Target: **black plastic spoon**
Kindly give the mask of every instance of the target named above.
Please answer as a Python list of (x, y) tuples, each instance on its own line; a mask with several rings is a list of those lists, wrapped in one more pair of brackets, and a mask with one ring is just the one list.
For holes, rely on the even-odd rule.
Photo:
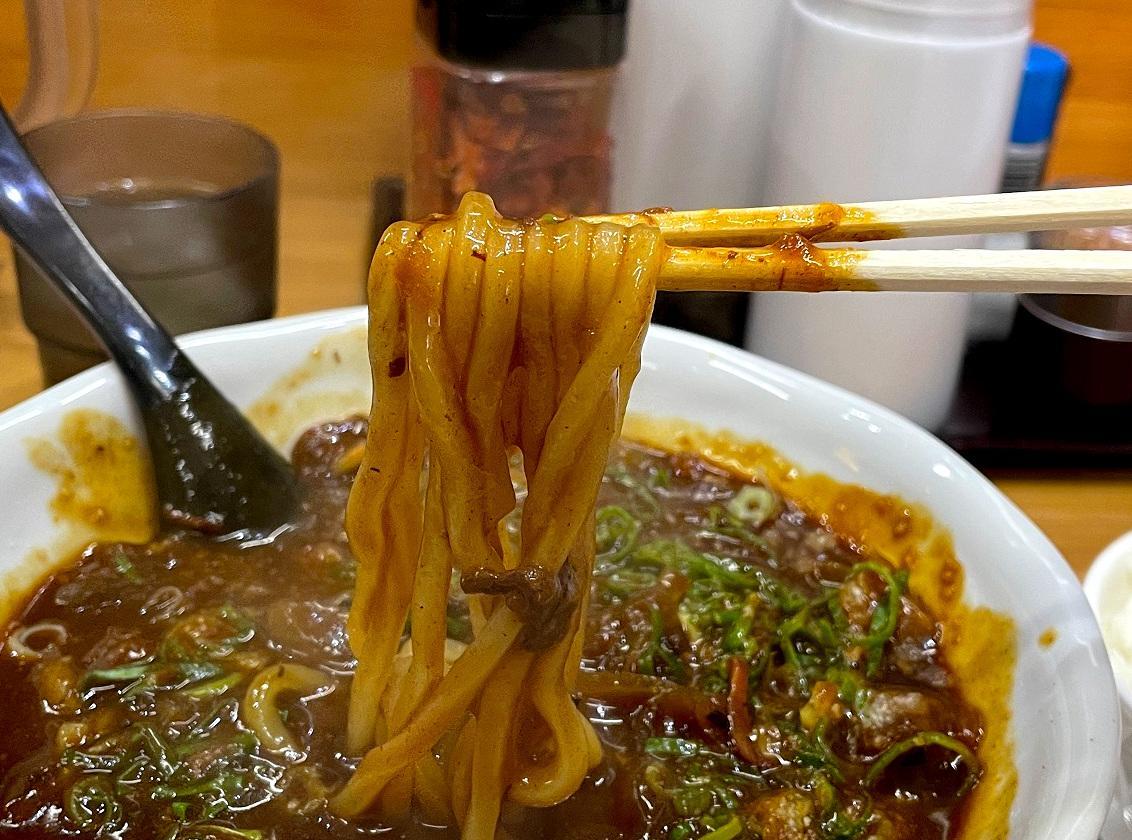
[(0, 226), (60, 289), (97, 336), (124, 375), (142, 418), (155, 473), (158, 496), (164, 517), (172, 523), (216, 535), (225, 534), (261, 539), (268, 537), (291, 520), (298, 507), (299, 491), (288, 463), (194, 365), (172, 339), (106, 265), (74, 223), (20, 141), (6, 112), (0, 107)]

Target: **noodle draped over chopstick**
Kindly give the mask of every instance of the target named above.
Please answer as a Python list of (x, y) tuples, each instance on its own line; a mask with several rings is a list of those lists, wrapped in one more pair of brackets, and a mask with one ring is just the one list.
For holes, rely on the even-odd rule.
[[(369, 280), (369, 348), (373, 380), (370, 434), (346, 512), (348, 535), (359, 565), (348, 629), (358, 664), (351, 695), (347, 745), (365, 758), (331, 805), (345, 817), (373, 810), (385, 819), (405, 818), (414, 807), (426, 814), (455, 817), (465, 838), (494, 838), (503, 797), (527, 806), (552, 806), (575, 792), (602, 754), (594, 731), (571, 699), (581, 653), (584, 610), (594, 562), (594, 505), (610, 447), (618, 434), (651, 310), (664, 247), (656, 228), (568, 221), (520, 222), (502, 219), (486, 195), (468, 194), (454, 218), (390, 227), (377, 249)], [(446, 608), (453, 569), (466, 592), (475, 637), (454, 660), (446, 632)], [(516, 530), (505, 527), (517, 508), (511, 468), (520, 463), (528, 487)], [(406, 620), (410, 621), (410, 641), (401, 644)]]

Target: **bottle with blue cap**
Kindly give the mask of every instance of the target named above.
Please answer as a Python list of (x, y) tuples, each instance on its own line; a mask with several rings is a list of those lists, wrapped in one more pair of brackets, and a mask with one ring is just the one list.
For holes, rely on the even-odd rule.
[[(1062, 99), (1069, 77), (1069, 62), (1063, 54), (1051, 47), (1040, 43), (1032, 43), (1029, 48), (1005, 159), (1000, 192), (1030, 191), (1041, 188)], [(1009, 336), (1018, 299), (1011, 294), (978, 295), (972, 305), (971, 319), (968, 326), (968, 339), (972, 342), (1004, 340)], [(1022, 232), (991, 234), (985, 238), (985, 247), (992, 249), (1024, 249), (1030, 246), (1030, 235)]]
[(1069, 62), (1063, 54), (1048, 45), (1035, 43), (1030, 46), (1008, 150), (1002, 185), (1002, 192), (1013, 192), (1039, 189), (1043, 178), (1060, 106), (1069, 76)]

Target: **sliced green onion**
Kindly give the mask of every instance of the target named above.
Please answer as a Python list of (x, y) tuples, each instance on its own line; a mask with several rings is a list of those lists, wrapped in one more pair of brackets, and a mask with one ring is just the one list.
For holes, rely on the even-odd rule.
[(183, 822), (187, 820), (190, 806), (190, 803), (184, 802), (174, 802), (170, 804), (170, 810), (176, 820)]
[(152, 728), (152, 727), (146, 726), (139, 729), (145, 751), (154, 762), (161, 776), (166, 779), (170, 778), (176, 770), (176, 765), (170, 760), (170, 749), (161, 736)]
[(651, 635), (648, 643), (638, 657), (638, 672), (657, 676), (657, 657), (661, 660), (667, 668), (669, 677), (679, 682), (686, 676), (686, 669), (684, 663), (664, 643), (663, 623), (659, 608), (653, 606), (650, 612)]
[(640, 522), (622, 507), (611, 505), (600, 508), (596, 514), (595, 538), (597, 551), (597, 559), (606, 564), (616, 564), (629, 554), (635, 543), (640, 530)]
[[(250, 641), (255, 633), (254, 623), (247, 614), (229, 604), (216, 608), (209, 608), (184, 616), (170, 630), (161, 644), (160, 657), (167, 662), (184, 659), (199, 661), (200, 657), (217, 658), (227, 657), (238, 647)], [(209, 638), (204, 631), (227, 632), (218, 638)]]
[(744, 827), (743, 823), (737, 815), (732, 815), (730, 819), (722, 826), (702, 836), (699, 840), (733, 840), (741, 835), (744, 831)]
[(167, 784), (156, 785), (152, 788), (151, 795), (153, 799), (162, 800), (184, 799), (188, 797), (212, 794), (223, 802), (220, 811), (227, 807), (227, 801), (242, 791), (246, 784), (246, 778), (241, 774), (224, 771), (199, 781), (178, 786)]
[(644, 748), (647, 753), (657, 757), (690, 757), (698, 754), (702, 748), (701, 744), (693, 740), (675, 737), (648, 737), (644, 744)]
[(242, 673), (237, 672), (225, 675), (197, 684), (182, 690), (182, 694), (198, 699), (214, 698), (222, 695), (239, 684), (245, 678)]
[(59, 760), (61, 765), (90, 770), (108, 771), (116, 769), (122, 761), (122, 756), (115, 754), (95, 754), (79, 751), (73, 748), (69, 748), (64, 751)]
[(262, 840), (265, 836), (262, 830), (254, 829), (241, 829), (215, 822), (201, 822), (188, 825), (177, 826), (164, 840), (216, 840), (216, 838), (232, 838), (236, 840)]
[(750, 528), (743, 524), (720, 505), (712, 505), (707, 508), (708, 520), (707, 528), (709, 532), (754, 545), (769, 554), (770, 548), (766, 540)]
[(701, 816), (709, 811), (714, 806), (714, 800), (711, 789), (703, 785), (690, 785), (677, 788), (670, 792), (670, 797), (676, 814), (683, 817)]
[(778, 628), (779, 644), (785, 660), (795, 671), (799, 686), (805, 689), (808, 685), (808, 680), (803, 671), (801, 659), (795, 647), (795, 636), (805, 636), (824, 648), (835, 647), (836, 643), (833, 632), (832, 626), (828, 620), (812, 618), (814, 608), (821, 607), (824, 602), (820, 599), (807, 605), (803, 609), (786, 619)]
[(466, 612), (463, 614), (458, 614), (454, 612), (451, 600), (446, 615), (446, 634), (447, 638), (466, 643), (470, 643), (473, 637), (470, 620), (470, 618)]
[(142, 578), (131, 560), (122, 550), (119, 549), (114, 551), (112, 559), (116, 571), (132, 583), (142, 583)]
[(144, 676), (122, 691), (122, 698), (127, 699), (149, 692), (159, 690), (177, 689), (223, 674), (223, 669), (213, 663), (206, 661), (188, 660), (171, 664), (158, 662), (150, 666)]
[(778, 501), (774, 494), (766, 487), (755, 485), (748, 485), (741, 488), (726, 504), (727, 512), (740, 521), (753, 528), (759, 528), (769, 520), (776, 512), (778, 508)]
[(115, 785), (119, 792), (123, 792), (123, 788), (127, 790), (132, 786), (150, 780), (151, 760), (145, 753), (135, 756), (115, 777)]
[(730, 587), (745, 590), (757, 585), (757, 578), (738, 569), (735, 561), (696, 552), (683, 543), (675, 540), (656, 540), (637, 548), (630, 556), (631, 565), (677, 570), (694, 580), (708, 578), (718, 583)]
[(648, 571), (631, 569), (618, 569), (608, 574), (597, 576), (600, 586), (611, 594), (620, 597), (624, 597), (637, 590), (647, 588), (656, 584), (658, 579), (656, 574)]
[(174, 746), (171, 753), (177, 760), (181, 760), (196, 753), (217, 747), (234, 747), (242, 752), (250, 754), (259, 746), (259, 741), (255, 734), (249, 731), (241, 731), (233, 735), (223, 734), (210, 737), (199, 737)]
[(903, 588), (897, 579), (892, 569), (885, 564), (874, 561), (865, 561), (852, 566), (846, 580), (849, 580), (866, 571), (871, 571), (883, 580), (886, 595), (885, 599), (876, 605), (871, 618), (868, 633), (862, 636), (853, 636), (851, 641), (866, 647), (886, 644), (895, 630), (900, 616), (901, 597), (903, 593)]
[(189, 660), (177, 663), (176, 669), (178, 678), (188, 683), (195, 683), (222, 675), (224, 671), (221, 667), (211, 662)]
[(823, 837), (829, 840), (856, 840), (864, 835), (869, 826), (871, 818), (871, 812), (867, 811), (860, 817), (851, 817), (840, 810), (835, 810), (831, 816), (823, 821), (822, 825)]
[(867, 787), (871, 786), (882, 776), (884, 772), (894, 761), (910, 751), (931, 746), (936, 746), (954, 753), (967, 768), (967, 775), (957, 795), (962, 797), (977, 783), (981, 770), (981, 765), (976, 755), (966, 744), (941, 732), (923, 732), (890, 746), (878, 756), (870, 766), (863, 779), (863, 784)]
[(742, 653), (749, 659), (757, 646), (757, 642), (751, 635), (751, 630), (754, 618), (754, 611), (748, 606), (742, 610), (733, 622), (729, 626), (722, 639), (722, 647), (725, 653)]
[(860, 674), (852, 669), (843, 667), (835, 667), (828, 670), (824, 678), (837, 687), (839, 699), (855, 712), (859, 712), (866, 704), (870, 695), (871, 691), (865, 684)]
[(114, 825), (121, 821), (122, 807), (113, 793), (107, 776), (84, 776), (71, 787), (66, 795), (64, 805), (68, 817), (81, 829), (91, 831)]
[[(879, 667), (884, 649), (896, 629), (901, 612), (901, 600), (905, 587), (903, 577), (898, 575), (886, 564), (875, 561), (865, 561), (852, 566), (846, 578), (846, 583), (863, 572), (869, 571), (881, 578), (885, 588), (885, 597), (874, 606), (867, 632), (861, 635), (847, 627), (847, 638), (850, 644), (857, 645), (865, 649), (867, 656), (867, 674), (873, 677)], [(831, 602), (834, 614), (844, 619), (843, 613), (836, 600)]]
[(840, 785), (844, 780), (844, 776), (840, 768), (840, 763), (824, 738), (825, 722), (823, 719), (809, 738), (803, 739), (796, 755), (796, 762), (801, 765), (827, 773), (832, 780)]
[(113, 668), (89, 670), (84, 676), (81, 685), (84, 690), (99, 686), (104, 686), (133, 681), (143, 677), (153, 663), (152, 657), (129, 664)]
[(760, 569), (754, 572), (758, 586), (758, 595), (771, 606), (789, 614), (792, 614), (804, 608), (810, 601), (804, 594), (788, 584)]
[(652, 675), (656, 675), (656, 657), (660, 643), (661, 630), (658, 619), (659, 615), (658, 609), (654, 607), (650, 613), (651, 635), (650, 640), (638, 656), (637, 661), (638, 672)]
[(641, 502), (647, 513), (658, 517), (662, 511), (660, 505), (648, 486), (622, 466), (617, 466), (607, 472), (606, 478), (616, 484), (630, 491), (634, 498)]

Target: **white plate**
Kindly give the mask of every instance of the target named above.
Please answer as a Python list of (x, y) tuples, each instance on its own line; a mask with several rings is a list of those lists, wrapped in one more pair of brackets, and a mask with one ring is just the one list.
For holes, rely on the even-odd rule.
[[(748, 438), (766, 440), (801, 467), (924, 504), (953, 535), (956, 552), (966, 571), (966, 598), (1012, 616), (1018, 631), (1018, 655), (1013, 700), (1013, 732), (1019, 785), (1011, 816), (1012, 836), (1032, 840), (1095, 840), (1108, 805), (1117, 767), (1119, 732), (1118, 704), (1111, 670), (1092, 614), (1073, 573), (1049, 541), (978, 472), (938, 440), (906, 420), (860, 397), (724, 345), (669, 329), (652, 328), (646, 343), (643, 369), (633, 393), (631, 410), (659, 416), (677, 416)], [(282, 444), (304, 425), (366, 407), (368, 382), (361, 333), (366, 313), (359, 307), (210, 331), (182, 340), (192, 357), (235, 402), (245, 407), (269, 395), (273, 385), (289, 377), (287, 395), (276, 400), (270, 434)], [(52, 544), (56, 528), (47, 509), (55, 484), (29, 464), (23, 440), (54, 434), (67, 410), (83, 406), (109, 412), (139, 430), (121, 379), (106, 365), (77, 376), (0, 415), (0, 467), (5, 501), (0, 507), (0, 575), (26, 565), (33, 550)], [(1037, 638), (1047, 627), (1057, 628), (1058, 642), (1047, 650)], [(309, 358), (321, 346), (318, 360)]]

